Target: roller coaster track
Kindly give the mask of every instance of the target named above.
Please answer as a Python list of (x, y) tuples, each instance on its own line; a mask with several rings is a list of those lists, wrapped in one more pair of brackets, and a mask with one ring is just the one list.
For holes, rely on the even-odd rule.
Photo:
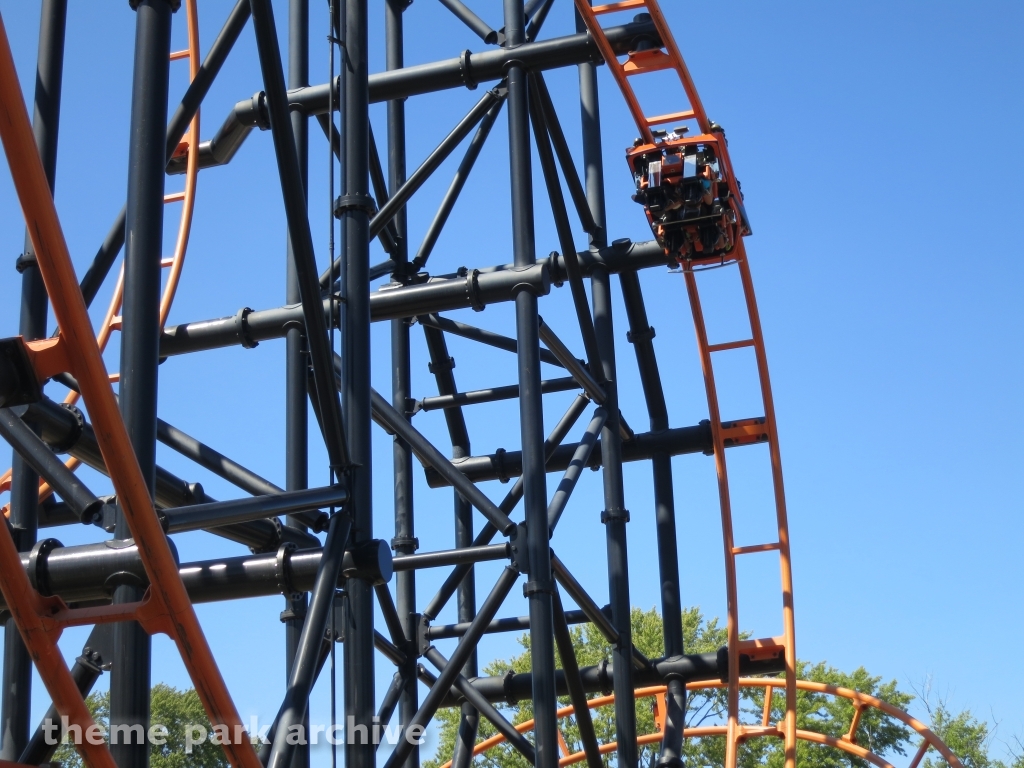
[[(850, 722), (831, 729), (823, 726), (821, 730), (795, 729), (796, 740), (833, 748), (882, 768), (895, 768), (890, 762), (858, 742), (858, 730), (865, 712), (872, 709), (912, 729), (922, 740), (906, 768), (917, 768), (928, 751), (933, 748), (952, 768), (962, 768), (962, 764), (952, 752), (926, 725), (899, 709), (876, 697), (851, 689), (798, 679), (795, 686), (796, 691), (825, 695), (851, 702), (853, 711)], [(771, 723), (773, 693), (776, 688), (787, 688), (787, 681), (770, 678), (739, 678), (737, 687), (750, 691), (763, 689), (763, 710), (761, 723), (743, 726), (743, 739), (770, 737), (784, 738), (782, 723)], [(659, 743), (664, 735), (666, 704), (664, 686), (654, 686), (635, 690), (636, 700), (652, 698), (656, 731), (638, 736), (637, 744), (642, 745)], [(731, 725), (715, 725), (684, 728), (683, 738), (729, 737)], [(570, 752), (564, 737), (560, 740), (563, 749), (559, 761), (560, 767), (578, 764), (586, 760), (585, 751)], [(499, 734), (479, 742), (474, 748), (473, 755), (481, 755), (505, 742), (506, 736)], [(707, 691), (729, 686), (725, 683), (696, 682), (687, 685), (688, 692)], [(595, 697), (588, 701), (588, 708), (593, 709), (614, 705), (615, 695)], [(527, 733), (535, 726), (532, 718), (514, 726), (521, 733)], [(600, 754), (610, 754), (617, 749), (616, 741), (599, 745)], [(558, 710), (558, 718), (563, 720), (576, 713), (572, 705)], [(844, 733), (839, 737), (828, 735), (825, 730)], [(449, 761), (440, 768), (452, 768)]]
[[(176, 643), (181, 657), (212, 722), (227, 725), (232, 733), (245, 731), (186, 592), (122, 420), (102, 356), (100, 340), (106, 340), (116, 323), (113, 313), (121, 298), (117, 291), (98, 338), (94, 335), (34, 139), (5, 29), (0, 18), (0, 134), (42, 276), (60, 329), (56, 338), (27, 344), (27, 350), (40, 382), (63, 370), (75, 375), (96, 428), (96, 435), (107, 466), (119, 468), (110, 472), (121, 510), (137, 543), (151, 585), (140, 602), (71, 609), (58, 597), (44, 597), (34, 589), (23, 567), (9, 527), (0, 525), (0, 588), (57, 711), (85, 729), (95, 724), (57, 644), (64, 627), (137, 620), (149, 633), (165, 633)], [(196, 162), (192, 162), (193, 173), (182, 197), (186, 204), (171, 270), (171, 279), (161, 301), (161, 320), (165, 319), (182, 266), (194, 197)], [(84, 740), (78, 747), (90, 768), (117, 768), (107, 745)], [(256, 754), (246, 741), (224, 745), (226, 755), (235, 768), (262, 768)], [(187, 4), (189, 15), (189, 56), (194, 77), (199, 53), (195, 1)], [(198, 117), (191, 126), (198, 130)]]
[[(187, 132), (174, 153), (174, 157), (185, 157), (186, 167), (183, 190), (165, 194), (165, 204), (182, 203), (175, 245), (171, 256), (160, 261), (162, 268), (168, 269), (160, 304), (160, 327), (164, 327), (177, 290), (185, 261), (193, 217), (199, 167), (199, 153), (190, 150), (198, 141), (200, 126), (200, 111), (196, 110)], [(171, 61), (188, 59), (190, 83), (196, 78), (200, 65), (197, 0), (184, 0), (188, 38), (188, 48), (171, 53)], [(96, 341), (102, 354), (115, 331), (120, 331), (122, 326), (120, 313), (123, 296), (123, 264), (115, 283), (110, 303), (99, 325)], [(0, 478), (0, 493), (11, 490), (12, 469), (8, 469)], [(43, 479), (40, 483), (39, 498), (40, 504), (53, 494), (49, 484)], [(81, 394), (73, 390), (64, 398), (64, 405), (73, 406), (80, 398)], [(64, 464), (73, 471), (82, 463), (78, 458), (70, 457)], [(118, 381), (120, 375), (111, 372), (110, 379), (112, 383)], [(3, 508), (4, 515), (9, 515), (9, 504)]]

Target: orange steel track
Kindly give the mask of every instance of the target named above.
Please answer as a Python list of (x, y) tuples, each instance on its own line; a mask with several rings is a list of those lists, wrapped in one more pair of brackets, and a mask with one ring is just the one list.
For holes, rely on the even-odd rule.
[[(883, 768), (894, 768), (889, 762), (857, 743), (857, 730), (865, 710), (873, 708), (913, 729), (923, 740), (907, 768), (917, 768), (929, 749), (933, 748), (954, 768), (963, 768), (961, 762), (943, 742), (922, 723), (903, 711), (875, 697), (850, 689), (804, 680), (795, 680), (795, 690), (828, 695), (848, 700), (854, 705), (854, 715), (843, 737), (837, 738), (815, 731), (796, 728), (796, 739), (834, 748)], [(737, 687), (750, 689), (763, 688), (766, 692), (761, 724), (741, 726), (741, 738), (784, 737), (783, 729), (770, 721), (773, 689), (787, 687), (787, 681), (773, 678), (739, 678)], [(657, 744), (663, 738), (666, 686), (636, 689), (635, 698), (655, 698), (655, 720), (658, 731), (638, 736), (637, 745)], [(695, 738), (728, 736), (729, 725), (711, 725), (684, 729), (683, 738)], [(562, 738), (562, 751), (559, 766), (568, 766), (586, 761), (585, 752), (569, 753)], [(505, 741), (505, 737), (499, 734), (479, 742), (474, 748), (473, 755), (479, 755)], [(614, 704), (615, 696), (611, 695), (588, 700), (588, 708), (593, 709)], [(725, 683), (697, 682), (686, 685), (688, 691), (704, 690), (725, 687)], [(600, 754), (609, 754), (617, 749), (616, 741), (599, 745)], [(515, 726), (521, 734), (532, 730), (535, 722), (531, 719)], [(575, 713), (574, 708), (569, 706), (558, 710), (557, 715), (561, 720)], [(450, 760), (440, 768), (452, 768)]]
[[(181, 202), (182, 206), (173, 256), (163, 260), (161, 266), (169, 269), (161, 299), (159, 320), (161, 327), (165, 324), (176, 293), (185, 259), (193, 217), (198, 174), (198, 153), (189, 151), (193, 144), (198, 145), (200, 126), (200, 110), (196, 110), (188, 131), (174, 153), (187, 155), (184, 191), (165, 194), (165, 204)], [(170, 60), (188, 59), (190, 72), (189, 77), (190, 82), (197, 76), (200, 65), (197, 0), (185, 0), (188, 49), (171, 53)], [(121, 330), (120, 310), (123, 298), (123, 264), (111, 299), (97, 335), (97, 344), (103, 353), (114, 331)], [(10, 491), (12, 473), (9, 468), (0, 478), (0, 492)], [(41, 504), (53, 493), (46, 481), (40, 481), (39, 500)], [(80, 397), (79, 393), (72, 391), (65, 397), (64, 404), (74, 405)], [(74, 470), (82, 463), (72, 456), (65, 462), (69, 469)], [(3, 507), (4, 516), (9, 516), (9, 504)], [(115, 372), (109, 377), (112, 382), (119, 380)]]
[[(725, 768), (735, 768), (739, 741), (747, 734), (739, 722), (739, 660), (741, 654), (757, 657), (784, 655), (785, 663), (786, 712), (778, 731), (784, 739), (786, 768), (796, 768), (796, 654), (790, 545), (779, 444), (767, 360), (749, 265), (742, 238), (738, 237), (727, 259), (687, 260), (682, 266), (695, 328), (707, 396), (719, 490), (726, 577), (728, 648), (728, 712)], [(699, 135), (687, 138), (686, 143), (703, 142), (714, 145), (734, 196), (740, 194), (722, 131), (711, 123), (657, 0), (626, 0), (592, 7), (589, 0), (575, 0), (576, 6), (621, 91), (645, 144), (657, 144), (664, 136), (656, 134), (653, 127), (669, 123), (696, 122)], [(725, 448), (767, 442), (771, 469), (776, 540), (737, 547), (734, 540), (732, 508)], [(736, 564), (739, 555), (778, 551), (781, 581), (782, 635), (765, 639), (741, 641)], [(697, 273), (703, 265), (738, 269), (750, 330), (750, 338), (710, 344), (700, 300)], [(752, 346), (755, 354), (758, 386), (764, 417), (732, 422), (722, 420), (713, 364), (713, 353)], [(659, 33), (662, 48), (631, 52), (621, 63), (604, 34), (598, 17), (627, 10), (648, 12)], [(631, 84), (639, 75), (662, 71), (674, 71), (689, 103), (683, 109), (651, 117), (644, 112)]]
[[(0, 586), (19, 631), (58, 712), (86, 729), (93, 722), (57, 645), (63, 627), (135, 619), (149, 632), (166, 632), (175, 643), (212, 723), (229, 726), (230, 742), (224, 745), (226, 755), (235, 768), (261, 768), (187, 595), (124, 426), (72, 263), (36, 146), (3, 21), (0, 16), (0, 135), (40, 271), (60, 330), (57, 339), (29, 343), (41, 353), (36, 356), (37, 374), (42, 379), (57, 371), (41, 370), (43, 360), (66, 362), (66, 370), (77, 378), (94, 425), (97, 441), (151, 585), (140, 603), (71, 610), (60, 598), (42, 597), (30, 584), (8, 527), (0, 524)], [(85, 743), (77, 746), (90, 768), (116, 768), (107, 746)]]

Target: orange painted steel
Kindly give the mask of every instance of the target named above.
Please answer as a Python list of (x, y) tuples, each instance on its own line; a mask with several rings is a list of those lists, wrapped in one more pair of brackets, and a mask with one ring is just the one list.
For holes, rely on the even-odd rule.
[[(179, 575), (177, 566), (155, 511), (113, 393), (71, 260), (33, 135), (3, 21), (0, 16), (0, 136), (27, 227), (71, 370), (78, 380), (93, 423), (97, 442), (110, 473), (122, 512), (134, 538), (151, 587), (134, 614), (148, 631), (166, 632), (175, 642), (211, 722), (229, 727), (229, 733), (242, 735), (241, 743), (224, 744), (225, 754), (235, 768), (261, 768), (215, 661)], [(0, 586), (23, 639), (58, 712), (72, 722), (89, 727), (91, 719), (57, 645), (62, 616), (72, 622), (80, 615), (68, 610), (58, 598), (43, 598), (29, 584), (8, 527), (0, 524)], [(93, 768), (115, 768), (106, 745), (79, 744), (84, 759)], [(48, 626), (45, 617), (56, 621)]]
[[(197, 146), (200, 127), (200, 110), (196, 110), (187, 133), (175, 153), (186, 153), (185, 189), (165, 195), (164, 203), (183, 202), (173, 256), (161, 261), (161, 266), (170, 268), (161, 298), (160, 311), (160, 327), (165, 324), (179, 283), (187, 249), (192, 224), (199, 167), (198, 152), (189, 151), (193, 146)], [(171, 54), (171, 61), (185, 58), (189, 59), (190, 83), (197, 76), (200, 64), (197, 0), (186, 0), (185, 5), (188, 36), (188, 49)], [(120, 311), (123, 298), (123, 265), (119, 272), (111, 300), (97, 336), (97, 342), (101, 351), (105, 350), (113, 332), (121, 329)], [(9, 491), (12, 473), (9, 468), (0, 478), (0, 492)], [(46, 500), (53, 491), (45, 481), (40, 481), (39, 502)], [(79, 400), (79, 393), (72, 391), (64, 399), (64, 404), (73, 405)], [(78, 468), (82, 462), (71, 456), (64, 464), (73, 471)], [(3, 514), (9, 517), (9, 505), (4, 505)], [(111, 382), (117, 381), (116, 374), (111, 374)]]
[[(706, 391), (718, 481), (726, 578), (728, 657), (728, 718), (724, 729), (727, 737), (725, 768), (735, 768), (737, 747), (742, 736), (739, 721), (739, 654), (785, 655), (787, 706), (781, 729), (785, 742), (785, 768), (795, 768), (797, 732), (795, 702), (795, 631), (790, 543), (779, 444), (762, 331), (749, 266), (742, 237), (747, 231), (745, 220), (740, 227), (734, 221), (732, 243), (726, 255), (701, 257), (699, 250), (681, 262), (692, 313)], [(709, 122), (688, 70), (657, 0), (630, 1), (592, 8), (589, 0), (575, 0), (578, 11), (621, 90), (643, 139), (626, 153), (628, 160), (657, 148), (662, 140), (674, 147), (701, 143), (712, 146), (730, 190), (730, 206), (742, 198), (722, 133)], [(772, 475), (776, 536), (774, 541), (737, 546), (735, 542), (726, 449), (767, 442)], [(745, 554), (779, 552), (783, 635), (768, 641), (741, 641), (736, 558)], [(713, 266), (738, 269), (750, 331), (749, 338), (710, 344), (701, 305), (696, 268)], [(749, 347), (754, 349), (757, 371), (757, 382), (764, 411), (764, 417), (723, 422), (714, 374), (713, 353)], [(630, 52), (624, 65), (617, 60), (597, 19), (598, 14), (641, 7), (649, 13), (661, 39), (661, 49)], [(688, 102), (687, 109), (650, 118), (642, 111), (629, 77), (670, 68), (676, 72)], [(687, 119), (697, 121), (700, 135), (680, 139), (680, 133), (655, 135), (651, 126)], [(743, 218), (739, 207), (737, 219)]]
[[(908, 726), (922, 738), (922, 742), (908, 768), (916, 768), (928, 749), (935, 749), (952, 768), (964, 768), (958, 758), (928, 727), (905, 712), (875, 697), (851, 689), (803, 680), (795, 680), (795, 690), (828, 695), (849, 700), (854, 705), (854, 715), (846, 734), (839, 738), (806, 729), (795, 729), (796, 739), (838, 749), (882, 768), (894, 768), (885, 759), (856, 743), (856, 731), (864, 711), (870, 708), (876, 709)], [(739, 740), (767, 737), (784, 738), (784, 731), (769, 722), (774, 689), (788, 687), (787, 681), (776, 678), (740, 678), (737, 687), (750, 689), (763, 688), (765, 701), (761, 725), (740, 725)], [(654, 698), (656, 732), (637, 737), (637, 745), (655, 744), (662, 739), (664, 723), (665, 685), (636, 689), (635, 699)], [(730, 731), (728, 724), (683, 728), (683, 738), (726, 737)], [(507, 740), (500, 734), (484, 740), (474, 746), (473, 755), (478, 756)], [(563, 756), (559, 761), (559, 767), (583, 763), (587, 757), (582, 751)], [(727, 684), (715, 682), (693, 682), (686, 685), (688, 691), (722, 688)], [(588, 700), (588, 708), (593, 709), (611, 705), (615, 700), (614, 694)], [(535, 722), (531, 719), (514, 726), (521, 734), (532, 730)], [(599, 745), (600, 754), (609, 754), (617, 749), (616, 741)], [(563, 719), (575, 713), (572, 705), (557, 710), (557, 718)], [(452, 768), (450, 760), (440, 768)]]

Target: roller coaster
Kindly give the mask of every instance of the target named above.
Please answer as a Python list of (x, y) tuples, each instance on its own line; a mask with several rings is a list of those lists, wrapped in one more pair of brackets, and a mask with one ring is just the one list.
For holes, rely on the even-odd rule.
[[(786, 768), (796, 766), (799, 740), (826, 746), (881, 767), (890, 763), (857, 738), (861, 715), (873, 709), (906, 725), (921, 737), (911, 768), (932, 748), (953, 768), (961, 763), (925, 725), (870, 695), (797, 679), (791, 556), (780, 449), (765, 348), (745, 242), (752, 230), (723, 129), (709, 119), (658, 0), (575, 1), (577, 29), (551, 37), (544, 25), (555, 0), (505, 0), (498, 31), (459, 0), (439, 0), (485, 47), (436, 62), (405, 66), (403, 28), (409, 0), (384, 0), (386, 70), (369, 73), (368, 0), (333, 0), (328, 18), (333, 74), (326, 84), (309, 85), (308, 0), (291, 0), (287, 78), (271, 0), (238, 0), (208, 51), (200, 51), (197, 0), (132, 0), (136, 23), (127, 201), (84, 275), (76, 274), (53, 199), (68, 0), (43, 0), (33, 120), (29, 119), (5, 28), (0, 28), (0, 136), (26, 225), (20, 334), (0, 340), (0, 434), (14, 449), (14, 464), (0, 481), (9, 498), (0, 532), (0, 583), (6, 620), (0, 765), (39, 765), (53, 758), (42, 727), (61, 718), (85, 730), (94, 724), (83, 698), (109, 669), (111, 723), (148, 725), (150, 635), (164, 633), (174, 642), (212, 724), (226, 726), (225, 757), (236, 768), (308, 766), (309, 748), (283, 737), (308, 717), (308, 699), (329, 655), (341, 648), (345, 722), (370, 727), (397, 721), (402, 733), (422, 732), (444, 706), (461, 708), (459, 736), (447, 766), (466, 768), (476, 756), (504, 741), (539, 768), (574, 764), (636, 766), (640, 745), (656, 744), (658, 766), (680, 765), (685, 738), (724, 738), (726, 768), (736, 768), (739, 745), (757, 737), (783, 740)], [(253, 131), (271, 133), (288, 229), (286, 305), (171, 326), (166, 323), (186, 261), (200, 171), (229, 164)], [(286, 339), (286, 484), (280, 487), (157, 416), (158, 364), (176, 356), (277, 340)], [(270, 595), (285, 597), (287, 691), (266, 740), (253, 745), (197, 618), (194, 604)], [(683, 639), (672, 457), (711, 455), (717, 479), (725, 578), (727, 643), (717, 654), (688, 654)], [(502, 109), (507, 110), (513, 262), (430, 275), (426, 266)], [(694, 425), (671, 425), (638, 272), (667, 266), (686, 287), (706, 394), (707, 418)], [(610, 239), (606, 219), (605, 200), (601, 111), (621, 109), (620, 94), (597, 95), (600, 66), (608, 69), (640, 133), (624, 155), (653, 240)], [(586, 467), (602, 472), (609, 606), (591, 596), (604, 590), (592, 573), (573, 573), (556, 554), (560, 519)], [(631, 638), (626, 528), (656, 536), (665, 656), (650, 660)], [(318, 266), (309, 220), (307, 184), (310, 117), (316, 120), (343, 171), (333, 206), (341, 245)], [(406, 170), (406, 101), (485, 84), (490, 87), (413, 172)], [(773, 491), (763, 504), (772, 536), (766, 541), (737, 540), (727, 457), (756, 443), (766, 446)], [(200, 105), (250, 20), (265, 88), (235, 105), (212, 137), (202, 140)], [(765, 552), (778, 555), (782, 635), (768, 636), (741, 620), (737, 563)], [(517, 384), (465, 391), (457, 388), (449, 342), (513, 352)], [(500, 400), (518, 403), (521, 450), (472, 455), (466, 410)], [(711, 337), (702, 307), (702, 272), (734, 270), (748, 330), (738, 338)], [(479, 675), (475, 648), (486, 633), (528, 630), (532, 670), (496, 678)], [(746, 383), (760, 413), (723, 413), (715, 373), (721, 352), (752, 351), (756, 372)], [(409, 201), (461, 145), (465, 154), (413, 256), (406, 212)], [(620, 412), (614, 342), (624, 335), (634, 350), (651, 428), (636, 433)], [(854, 714), (839, 738), (797, 726), (798, 692), (810, 691), (851, 701)], [(567, 67), (578, 69), (583, 151), (575, 157), (544, 73)], [(415, 511), (447, 492), (454, 509), (453, 549), (419, 552)], [(157, 441), (239, 489), (242, 497), (221, 502), (156, 463)], [(172, 536), (200, 530), (247, 548), (251, 554), (180, 564)], [(76, 747), (92, 768), (147, 766), (149, 745), (85, 742)], [(534, 223), (534, 148), (555, 225), (558, 251), (538, 259)], [(569, 625), (593, 623), (614, 650), (598, 667), (579, 667)], [(630, 512), (625, 506), (623, 463), (650, 462), (654, 507)], [(687, 690), (724, 689), (723, 722), (686, 727)], [(514, 338), (447, 316), (502, 303), (514, 304)], [(410, 352), (413, 326), (421, 326), (437, 395), (413, 397)], [(308, 488), (307, 402), (327, 451), (330, 484)], [(394, 526), (389, 540), (375, 537), (371, 490), (383, 480), (394, 484)], [(653, 116), (641, 106), (637, 83), (666, 75), (679, 87), (680, 103), (661, 103)], [(539, 316), (539, 305), (567, 299), (579, 326), (579, 339), (564, 340)], [(394, 474), (375, 473), (370, 457), (373, 422), (394, 438)], [(70, 669), (57, 643), (65, 627), (93, 626), (86, 647)], [(442, 410), (451, 444), (441, 449), (413, 424), (415, 414)], [(97, 543), (65, 547), (41, 529), (84, 524), (97, 531)], [(405, 738), (378, 759), (387, 768), (419, 766), (418, 740)], [(187, 61), (190, 84), (169, 120), (169, 70), (175, 60)], [(370, 357), (391, 354), (392, 391), (383, 396), (370, 386)], [(53, 704), (37, 729), (29, 719), (33, 667)], [(343, 748), (347, 768), (377, 765), (377, 745), (350, 740)], [(369, 104), (387, 102), (387, 154), (380, 152), (370, 127)], [(416, 596), (417, 572), (427, 568), (450, 569), (429, 602)], [(614, 707), (616, 740), (599, 744), (590, 711)], [(544, 397), (575, 392), (564, 415), (545, 433)], [(493, 561), (504, 566), (483, 600), (476, 600), (476, 566)], [(113, 493), (94, 493), (74, 472), (82, 464), (109, 477)], [(497, 617), (515, 584), (522, 582), (528, 616)], [(740, 702), (743, 690), (761, 691), (763, 716), (745, 723)], [(497, 707), (529, 699), (534, 719), (514, 726)], [(653, 700), (657, 730), (638, 734), (636, 700)], [(391, 323), (391, 351), (371, 349), (371, 322)], [(161, 240), (174, 204), (180, 204), (175, 248), (165, 258)], [(413, 501), (414, 456), (426, 472), (431, 498)], [(172, 19), (184, 15), (188, 48), (170, 51)], [(383, 662), (396, 668), (391, 686), (378, 696), (374, 669)], [(582, 749), (570, 751), (558, 724), (573, 717)], [(113, 296), (96, 329), (89, 310), (102, 289)], [(478, 484), (515, 479), (498, 504)], [(612, 321), (612, 274), (619, 284), (626, 318)], [(114, 338), (120, 341), (119, 373), (108, 371), (104, 353)], [(499, 735), (478, 740), (479, 717), (489, 719)], [(458, 623), (436, 621), (456, 595)], [(434, 642), (454, 638), (458, 641), (446, 658)], [(784, 699), (783, 717), (773, 721), (773, 695)], [(541, 363), (566, 375), (542, 381)], [(373, 240), (388, 257), (371, 266)], [(578, 442), (565, 441), (587, 413)], [(551, 494), (546, 475), (561, 474)]]

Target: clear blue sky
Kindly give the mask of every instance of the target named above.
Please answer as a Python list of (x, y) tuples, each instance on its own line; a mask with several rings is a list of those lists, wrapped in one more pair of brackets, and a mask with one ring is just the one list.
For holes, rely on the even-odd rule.
[[(754, 230), (748, 243), (772, 372), (790, 510), (799, 656), (919, 685), (931, 675), (937, 692), (999, 725), (995, 748), (1024, 729), (1019, 689), (1024, 663), (1011, 645), (1024, 631), (1017, 597), (1024, 578), (1022, 503), (1022, 254), (1016, 231), (1024, 198), (1019, 130), (1024, 63), (1019, 38), (1024, 12), (1018, 3), (724, 3), (713, 7), (665, 0), (665, 8), (709, 114), (726, 128)], [(56, 202), (76, 265), (83, 271), (125, 198), (134, 15), (125, 3), (71, 3)], [(172, 322), (196, 320), (284, 303), (284, 221), (270, 135), (255, 133), (229, 167), (202, 172), (191, 248)], [(283, 485), (283, 342), (169, 360), (161, 369), (160, 409), (163, 417)], [(285, 683), (279, 597), (198, 609), (243, 716), (273, 717)], [(510, 261), (507, 141), (503, 116), (431, 260), (434, 273)], [(675, 459), (684, 603), (724, 614), (720, 534), (712, 460), (699, 456)], [(641, 274), (675, 426), (690, 425), (707, 415), (690, 317), (680, 277), (657, 269)], [(621, 155), (636, 134), (620, 96), (601, 71), (610, 237), (650, 238)], [(603, 602), (607, 595), (599, 475), (586, 474), (552, 544)], [(648, 466), (631, 464), (626, 473), (632, 601), (643, 608), (658, 604)], [(416, 0), (407, 13), (407, 63), (420, 63), (484, 47), (432, 0)], [(416, 165), (481, 94), (456, 91), (409, 101), (409, 165)], [(247, 29), (206, 101), (202, 137), (210, 137), (234, 102), (262, 88), (251, 29)], [(12, 263), (22, 247), (23, 228), (8, 174), (0, 175), (0, 241), (7, 265), (0, 287), (2, 335), (17, 333), (18, 284)], [(462, 389), (515, 382), (512, 356), (450, 341)], [(38, 21), (36, 4), (0, 0), (19, 71), (31, 99)], [(452, 546), (450, 493), (428, 490), (417, 473), (418, 534), (424, 551)], [(515, 410), (495, 404), (469, 411), (475, 452), (519, 448)], [(318, 257), (325, 264), (327, 231), (326, 146), (312, 125), (311, 216)], [(624, 414), (633, 426), (645, 429), (646, 414), (617, 303), (619, 369)], [(375, 433), (375, 524), (380, 537), (392, 536), (390, 441)], [(449, 161), (409, 206), (413, 239), (422, 234), (458, 159)], [(183, 561), (243, 552), (240, 547), (201, 533), (178, 538)], [(573, 71), (548, 77), (568, 133), (579, 131)], [(542, 301), (542, 314), (581, 353), (565, 289)], [(159, 462), (223, 499), (238, 492), (161, 448)], [(154, 679), (185, 686), (188, 680), (169, 641), (156, 639)], [(762, 636), (779, 630), (776, 605), (747, 600), (743, 626)], [(314, 2), (312, 80), (326, 78), (326, 13)], [(200, 24), (204, 53), (233, 3), (202, 0)], [(382, 392), (389, 387), (388, 329), (375, 326), (374, 384)], [(414, 328), (414, 393), (434, 394), (418, 328)], [(461, 318), (506, 333), (514, 326), (507, 304)], [(541, 256), (558, 245), (538, 186), (537, 250)], [(372, 2), (372, 71), (383, 69), (381, 2)], [(571, 2), (557, 0), (544, 35), (572, 30)], [(441, 415), (417, 415), (416, 425), (443, 446), (447, 440)], [(481, 644), (482, 660), (515, 652), (513, 637), (494, 637)], [(325, 455), (314, 438), (312, 484), (327, 482)], [(95, 529), (61, 529), (57, 535), (67, 544), (98, 539)], [(493, 26), (500, 26), (500, 2), (469, 2)], [(327, 721), (327, 680), (315, 692), (312, 717)], [(750, 509), (767, 504), (753, 483), (738, 492)], [(739, 417), (755, 415), (740, 390), (727, 390)], [(567, 395), (549, 396), (548, 425), (566, 408)], [(174, 95), (184, 92), (186, 66), (172, 64)], [(84, 633), (68, 631), (63, 648), (76, 656)], [(421, 602), (439, 582), (439, 573), (421, 578)], [(386, 135), (382, 106), (371, 111), (378, 138)], [(184, 16), (177, 15), (174, 47), (184, 47)], [(286, 32), (286, 2), (276, 2), (280, 33)], [(392, 676), (388, 664), (377, 658), (380, 686)], [(486, 591), (493, 569), (481, 568), (477, 590)], [(494, 483), (484, 489), (498, 500), (507, 488)], [(85, 473), (99, 492), (108, 486), (93, 473)], [(504, 615), (523, 612), (516, 597)], [(34, 709), (47, 704), (40, 686)]]

